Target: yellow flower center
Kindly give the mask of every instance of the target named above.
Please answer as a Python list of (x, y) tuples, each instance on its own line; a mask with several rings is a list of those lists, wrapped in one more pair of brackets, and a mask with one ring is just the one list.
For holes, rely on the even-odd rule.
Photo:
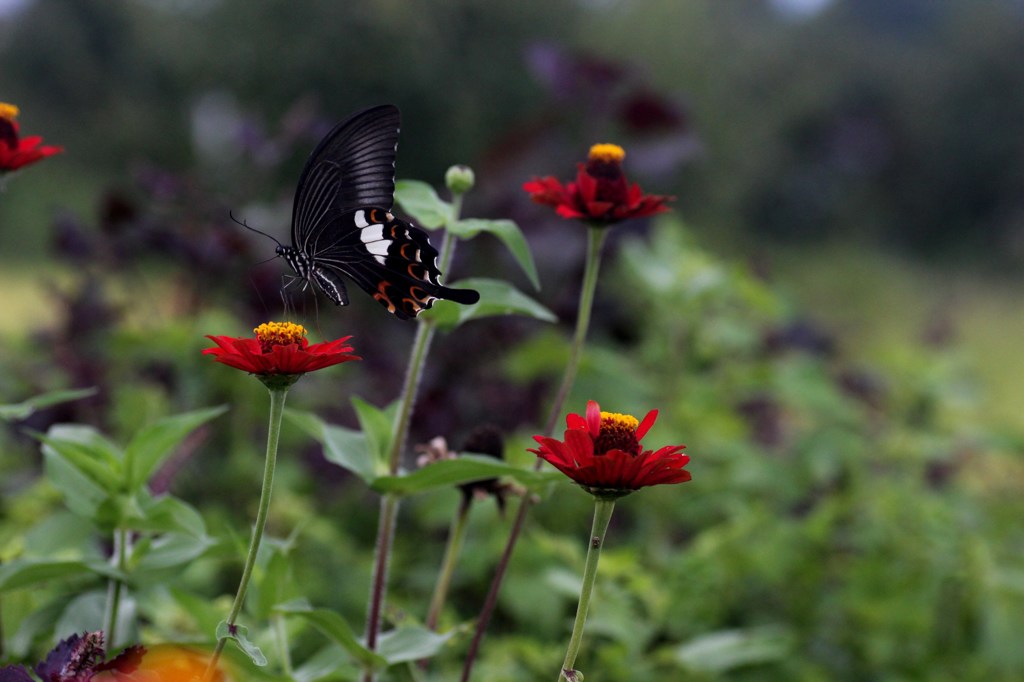
[(635, 455), (639, 453), (640, 447), (639, 442), (636, 437), (636, 431), (639, 425), (638, 420), (631, 415), (601, 411), (600, 416), (600, 427), (599, 434), (595, 447), (596, 452), (600, 454), (617, 449)]
[(623, 148), (617, 145), (608, 143), (594, 144), (589, 150), (588, 161), (597, 161), (607, 163), (621, 163), (625, 156), (625, 152)]
[(266, 322), (253, 329), (264, 353), (269, 352), (273, 347), (299, 343), (306, 337), (307, 331), (303, 326), (290, 322)]
[(19, 108), (15, 105), (3, 102), (0, 102), (0, 119), (11, 121), (19, 115)]

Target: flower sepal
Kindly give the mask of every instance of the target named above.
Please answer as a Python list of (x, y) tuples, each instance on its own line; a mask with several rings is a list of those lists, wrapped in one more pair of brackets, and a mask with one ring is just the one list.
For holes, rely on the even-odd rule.
[(254, 374), (269, 390), (274, 391), (286, 390), (300, 379), (303, 373), (295, 374)]
[(636, 491), (632, 489), (612, 488), (604, 488), (579, 484), (579, 487), (598, 499), (609, 501), (615, 501)]

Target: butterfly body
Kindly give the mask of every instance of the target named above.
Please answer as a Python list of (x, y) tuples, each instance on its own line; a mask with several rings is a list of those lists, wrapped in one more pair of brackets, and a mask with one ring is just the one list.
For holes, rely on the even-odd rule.
[(398, 318), (411, 319), (441, 298), (467, 304), (479, 301), (479, 294), (474, 290), (449, 288), (441, 285), (436, 252), (425, 232), (391, 214), (394, 190), (394, 165), (399, 129), (399, 113), (396, 107), (385, 105), (359, 112), (334, 128), (320, 143), (308, 159), (297, 188), (292, 218), (292, 246), (280, 244), (276, 252), (306, 283), (314, 283), (337, 306), (349, 304), (343, 273)]

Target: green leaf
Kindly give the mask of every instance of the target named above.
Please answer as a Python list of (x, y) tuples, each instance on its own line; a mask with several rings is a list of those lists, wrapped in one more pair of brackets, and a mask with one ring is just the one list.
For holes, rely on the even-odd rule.
[(31, 559), (19, 559), (0, 565), (0, 592), (4, 592), (38, 584), (52, 580), (65, 579), (96, 574), (112, 577), (120, 576), (115, 570), (104, 564), (79, 561), (62, 561)]
[(252, 610), (255, 616), (261, 620), (268, 619), (274, 606), (287, 600), (292, 583), (291, 578), (291, 565), (286, 550), (279, 546), (270, 548), (271, 555), (256, 586), (254, 598), (250, 601)]
[(223, 609), (215, 602), (207, 598), (196, 595), (171, 585), (169, 592), (174, 601), (193, 622), (197, 631), (203, 633), (214, 632), (219, 622), (223, 617)]
[(142, 487), (150, 476), (190, 433), (201, 425), (226, 411), (226, 405), (189, 412), (161, 419), (143, 428), (135, 434), (125, 451), (125, 476), (128, 490), (134, 491)]
[(76, 400), (95, 395), (99, 389), (94, 388), (81, 389), (59, 390), (38, 395), (16, 404), (0, 405), (0, 420), (11, 421), (18, 421), (26, 419), (36, 411), (57, 404)]
[(719, 674), (743, 666), (766, 663), (781, 660), (790, 655), (794, 646), (793, 634), (785, 627), (767, 625), (743, 629), (725, 630), (700, 636), (674, 649), (675, 659), (691, 670)]
[(398, 663), (428, 658), (437, 654), (454, 633), (455, 629), (443, 634), (436, 633), (422, 627), (401, 627), (382, 634), (379, 639), (378, 653), (391, 665)]
[(227, 638), (234, 641), (242, 652), (246, 654), (249, 658), (256, 666), (263, 667), (267, 665), (267, 660), (259, 647), (248, 638), (248, 630), (245, 626), (235, 625), (233, 629), (226, 621), (221, 621), (218, 626), (216, 632), (216, 637), (218, 640)]
[(473, 278), (458, 281), (460, 285), (478, 290), (481, 298), (478, 303), (470, 305), (461, 305), (442, 300), (436, 302), (432, 308), (421, 315), (432, 319), (441, 329), (451, 330), (470, 320), (500, 315), (520, 315), (534, 318), (547, 322), (556, 322), (557, 318), (552, 312), (505, 281), (486, 278)]
[(202, 537), (206, 535), (205, 523), (200, 513), (192, 506), (180, 499), (168, 494), (153, 497), (144, 488), (135, 497), (135, 502), (123, 521), (125, 527), (133, 530), (163, 533), (176, 532), (196, 537)]
[(43, 453), (61, 458), (107, 492), (112, 494), (121, 490), (122, 466), (122, 454), (118, 448), (93, 428), (79, 425), (53, 425), (46, 434), (37, 436), (43, 443)]
[(323, 431), (325, 423), (320, 417), (311, 412), (286, 408), (284, 414), (285, 418), (290, 422), (315, 439), (319, 441), (323, 441)]
[(371, 455), (365, 435), (361, 432), (338, 426), (328, 425), (314, 414), (286, 409), (286, 417), (309, 434), (323, 445), (325, 459), (355, 474), (369, 484), (387, 469), (380, 469), (381, 463)]
[(212, 538), (205, 536), (196, 536), (179, 533), (167, 533), (145, 544), (140, 542), (136, 547), (132, 557), (133, 570), (143, 575), (147, 572), (173, 568), (192, 562), (217, 543)]
[(430, 464), (412, 473), (399, 476), (384, 476), (377, 478), (371, 485), (377, 492), (408, 495), (438, 488), (453, 486), (474, 481), (503, 476), (507, 476), (530, 488), (535, 488), (565, 478), (560, 472), (539, 472), (514, 466), (492, 457), (481, 455), (464, 455), (455, 459), (443, 460)]
[[(57, 632), (79, 632), (100, 630), (104, 629), (104, 618), (107, 599), (106, 590), (92, 590), (76, 596), (68, 601), (57, 623)], [(127, 609), (119, 611), (123, 614)], [(119, 618), (119, 624), (124, 622)]]
[(43, 447), (44, 465), (47, 480), (54, 485), (63, 496), (69, 509), (81, 517), (99, 522), (100, 508), (112, 499), (110, 493), (50, 448)]
[(387, 459), (390, 451), (391, 443), (391, 435), (397, 403), (394, 403), (386, 409), (380, 409), (357, 397), (353, 397), (352, 400), (366, 443), (370, 455), (376, 464), (375, 472), (379, 474), (387, 471), (388, 465)]
[(451, 205), (439, 198), (433, 187), (424, 182), (408, 180), (400, 180), (395, 183), (395, 191), (394, 198), (404, 211), (414, 219), (418, 226), (431, 230), (435, 230), (451, 222), (452, 214)]
[(359, 640), (350, 626), (340, 614), (326, 609), (315, 609), (303, 599), (298, 599), (278, 606), (275, 610), (282, 613), (299, 617), (313, 625), (331, 640), (343, 648), (365, 668), (379, 669), (385, 667), (388, 663), (387, 659), (367, 649)]
[(11, 659), (24, 659), (28, 657), (33, 643), (53, 634), (57, 621), (67, 606), (66, 595), (61, 596), (44, 604), (27, 614), (18, 627), (17, 631), (11, 635), (6, 635), (4, 653)]
[(303, 662), (301, 666), (294, 670), (291, 677), (294, 682), (347, 682), (357, 679), (361, 669), (352, 664), (352, 659), (344, 649), (331, 642)]
[(505, 220), (464, 219), (452, 223), (447, 227), (448, 231), (463, 239), (471, 239), (483, 231), (492, 234), (502, 241), (512, 254), (530, 281), (535, 290), (539, 291), (541, 287), (535, 263), (529, 246), (521, 230), (514, 221)]

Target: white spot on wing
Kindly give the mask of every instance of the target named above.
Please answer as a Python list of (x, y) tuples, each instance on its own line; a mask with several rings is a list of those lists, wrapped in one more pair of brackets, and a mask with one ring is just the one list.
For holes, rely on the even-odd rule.
[[(370, 226), (364, 221), (364, 225), (359, 226), (363, 228), (360, 234), (361, 241), (365, 244), (369, 244), (373, 242), (377, 242), (383, 240), (383, 225), (377, 224)], [(362, 210), (357, 213), (357, 221), (360, 214), (362, 214)]]
[[(367, 227), (369, 223), (365, 216), (365, 211), (359, 209), (354, 216), (354, 221), (357, 227), (362, 228)], [(365, 236), (364, 239), (365, 242)]]
[[(385, 263), (385, 258), (392, 243), (391, 241), (383, 236), (384, 224), (373, 224), (363, 228), (360, 234), (360, 238), (368, 253), (374, 256), (375, 260), (383, 266)], [(362, 211), (357, 214), (357, 217)]]

